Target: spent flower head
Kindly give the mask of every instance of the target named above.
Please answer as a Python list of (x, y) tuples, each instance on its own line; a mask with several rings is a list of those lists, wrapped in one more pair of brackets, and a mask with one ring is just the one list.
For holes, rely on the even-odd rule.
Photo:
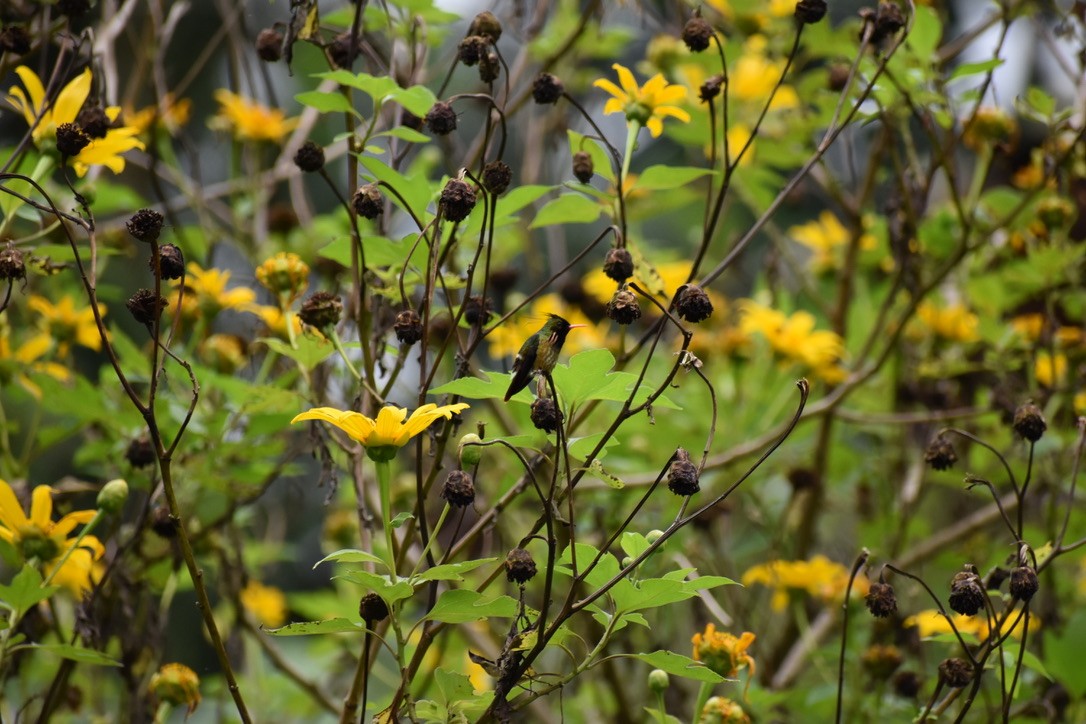
[(717, 631), (714, 624), (709, 623), (703, 632), (695, 634), (692, 638), (693, 650), (693, 658), (704, 663), (716, 673), (729, 678), (734, 678), (742, 668), (749, 668), (752, 677), (755, 671), (755, 661), (747, 651), (757, 636), (750, 632), (745, 632), (738, 636), (727, 632)]

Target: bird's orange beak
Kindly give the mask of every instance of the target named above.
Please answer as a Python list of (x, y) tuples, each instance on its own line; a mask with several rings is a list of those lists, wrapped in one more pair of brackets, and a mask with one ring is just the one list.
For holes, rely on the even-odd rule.
[(569, 327), (570, 330), (578, 328), (583, 328), (588, 326), (585, 324), (571, 324)]

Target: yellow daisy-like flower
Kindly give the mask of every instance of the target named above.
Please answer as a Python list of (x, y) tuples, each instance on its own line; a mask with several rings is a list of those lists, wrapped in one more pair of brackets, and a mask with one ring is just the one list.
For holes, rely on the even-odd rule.
[[(76, 344), (97, 351), (101, 350), (101, 338), (96, 323), (93, 309), (89, 306), (76, 309), (72, 296), (62, 297), (56, 304), (41, 296), (31, 295), (27, 303), (29, 308), (39, 314), (42, 330), (41, 335), (46, 341), (46, 348), (55, 340), (58, 356), (62, 358), (67, 356), (71, 345)], [(99, 305), (100, 314), (105, 314), (105, 308)], [(39, 346), (43, 343), (39, 340), (34, 340)]]
[(286, 597), (282, 590), (276, 587), (267, 585), (255, 580), (250, 580), (248, 584), (240, 591), (239, 598), (242, 605), (261, 625), (270, 628), (278, 628), (286, 622), (288, 610)]
[(311, 269), (297, 254), (290, 252), (279, 252), (266, 260), (256, 268), (255, 274), (258, 281), (264, 286), (279, 297), (286, 306), (303, 294), (308, 285), (308, 277)]
[(648, 80), (644, 85), (639, 87), (631, 71), (617, 62), (612, 67), (618, 74), (621, 87), (607, 79), (598, 79), (593, 84), (614, 96), (604, 105), (604, 114), (624, 113), (628, 121), (647, 127), (653, 137), (658, 137), (662, 134), (664, 117), (672, 117), (684, 122), (690, 122), (690, 114), (673, 104), (685, 100), (688, 91), (684, 86), (669, 84), (662, 74), (657, 74)]
[(71, 373), (68, 368), (58, 363), (47, 361), (42, 359), (50, 350), (53, 343), (51, 338), (44, 334), (37, 335), (22, 343), (16, 350), (11, 347), (10, 330), (5, 314), (0, 316), (0, 388), (12, 379), (39, 401), (42, 396), (41, 389), (30, 378), (29, 374), (46, 374), (64, 383), (71, 379)]
[[(205, 269), (193, 261), (186, 265), (187, 273), (184, 279), (185, 291), (182, 303), (182, 314), (189, 317), (197, 316), (212, 317), (221, 311), (230, 309), (242, 311), (250, 311), (256, 299), (255, 291), (245, 287), (226, 288), (231, 276), (231, 271), (213, 268)], [(176, 306), (176, 293), (171, 305)]]
[(692, 637), (693, 651), (693, 658), (704, 663), (715, 672), (727, 678), (734, 678), (742, 668), (749, 668), (752, 677), (755, 672), (755, 661), (747, 651), (756, 638), (755, 634), (746, 631), (739, 636), (726, 632), (717, 631), (713, 623), (708, 623), (703, 633), (697, 633)]
[[(920, 638), (927, 638), (935, 635), (952, 633), (952, 628), (946, 617), (936, 609), (927, 609), (905, 619), (904, 624), (906, 628), (917, 627)], [(981, 639), (987, 638), (989, 632), (988, 623), (984, 616), (966, 616), (959, 614), (953, 614), (953, 624), (961, 634), (972, 634)], [(1029, 630), (1031, 634), (1040, 627), (1038, 616), (1030, 617)], [(1010, 633), (1011, 637), (1020, 638), (1022, 629), (1020, 619)], [(1012, 619), (1003, 623), (1004, 627), (1010, 627)]]
[(221, 107), (218, 115), (210, 122), (213, 128), (230, 131), (238, 140), (261, 141), (281, 143), (289, 132), (298, 124), (298, 118), (287, 119), (284, 111), (277, 108), (271, 108), (250, 100), (224, 89), (218, 89), (214, 94)]
[(941, 308), (930, 302), (926, 301), (920, 304), (917, 309), (917, 316), (921, 323), (937, 335), (948, 340), (968, 343), (978, 340), (977, 328), (979, 323), (978, 317), (961, 304), (954, 304)]
[[(780, 80), (785, 67), (785, 62), (781, 60), (771, 60), (765, 55), (766, 40), (763, 36), (757, 35), (751, 37), (744, 45), (743, 52), (737, 61), (734, 69), (729, 77), (729, 92), (737, 101), (762, 104)], [(774, 96), (770, 108), (774, 110), (795, 108), (799, 106), (799, 98), (793, 87), (783, 83)]]
[(383, 407), (374, 419), (353, 411), (344, 411), (329, 407), (314, 408), (296, 416), (291, 420), (291, 424), (307, 420), (320, 420), (334, 425), (365, 447), (371, 458), (381, 461), (390, 460), (396, 450), (424, 431), (439, 418), (448, 419), (470, 407), (466, 402), (440, 406), (430, 403), (418, 408), (408, 417), (406, 409), (392, 406)]
[(37, 561), (45, 577), (52, 574), (54, 582), (79, 595), (93, 585), (93, 563), (104, 555), (104, 548), (99, 540), (91, 535), (86, 535), (54, 574), (53, 569), (66, 552), (74, 547), (76, 538), (68, 538), (76, 526), (85, 524), (95, 517), (96, 510), (75, 511), (66, 515), (58, 521), (53, 521), (52, 488), (43, 484), (33, 489), (29, 516), (25, 513), (10, 485), (0, 478), (0, 538), (12, 545), (24, 561)]
[(1043, 386), (1050, 389), (1063, 384), (1066, 380), (1068, 368), (1068, 361), (1066, 355), (1057, 352), (1054, 356), (1046, 352), (1040, 352), (1037, 357), (1035, 364), (1034, 371), (1037, 381)]
[[(804, 591), (828, 603), (841, 599), (848, 584), (850, 572), (846, 567), (820, 554), (808, 560), (788, 561), (779, 560), (755, 566), (743, 574), (741, 581), (745, 587), (758, 582), (774, 589), (771, 606), (774, 610), (782, 610), (787, 604), (790, 591)], [(853, 595), (866, 595), (870, 584), (866, 577), (857, 577), (853, 583)]]
[(152, 677), (148, 687), (150, 691), (158, 701), (167, 703), (177, 706), (185, 706), (189, 714), (193, 713), (201, 701), (199, 676), (189, 667), (179, 663), (166, 663)]
[(146, 134), (154, 128), (162, 128), (172, 135), (176, 135), (181, 128), (188, 123), (191, 113), (191, 98), (176, 99), (172, 94), (166, 94), (161, 105), (150, 105), (128, 115), (128, 125), (135, 129), (138, 135)]
[[(818, 219), (805, 224), (791, 227), (788, 232), (792, 239), (811, 250), (813, 254), (811, 261), (814, 270), (820, 272), (834, 267), (837, 263), (834, 252), (848, 243), (851, 236), (848, 230), (831, 211), (822, 211)], [(861, 249), (868, 250), (876, 246), (876, 239), (870, 234), (862, 234), (860, 241)]]
[[(88, 68), (65, 86), (53, 101), (47, 103), (44, 87), (39, 77), (28, 67), (20, 66), (15, 70), (27, 92), (17, 86), (10, 88), (6, 99), (16, 110), (20, 111), (31, 127), (35, 144), (41, 147), (47, 142), (55, 141), (57, 126), (66, 123), (74, 123), (89, 95), (92, 84), (92, 73)], [(91, 165), (104, 165), (115, 173), (120, 173), (125, 168), (125, 161), (121, 154), (133, 149), (144, 149), (145, 145), (136, 137), (138, 131), (131, 126), (109, 128), (103, 138), (95, 138), (77, 155), (70, 160), (78, 176), (82, 177)], [(115, 105), (105, 108), (105, 115), (111, 123), (117, 120), (121, 109)]]
[(820, 378), (831, 383), (840, 381), (848, 374), (839, 363), (844, 353), (843, 340), (836, 333), (826, 330), (814, 330), (816, 318), (808, 312), (800, 310), (790, 315), (749, 300), (742, 300), (741, 307), (740, 330), (745, 334), (760, 334), (766, 339), (775, 353), (782, 359), (797, 363), (807, 368)]

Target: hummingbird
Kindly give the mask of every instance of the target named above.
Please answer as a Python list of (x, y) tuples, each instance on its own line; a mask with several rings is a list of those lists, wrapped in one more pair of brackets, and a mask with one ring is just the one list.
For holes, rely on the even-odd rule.
[(537, 374), (549, 374), (556, 364), (559, 354), (569, 332), (573, 329), (586, 326), (582, 324), (572, 324), (558, 315), (550, 314), (547, 321), (539, 331), (533, 334), (524, 342), (515, 358), (513, 365), (514, 374), (504, 397), (506, 403), (515, 394), (527, 387), (533, 376)]

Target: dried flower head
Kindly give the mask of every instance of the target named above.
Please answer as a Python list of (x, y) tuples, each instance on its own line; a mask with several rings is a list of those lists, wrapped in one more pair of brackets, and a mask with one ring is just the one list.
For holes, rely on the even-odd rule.
[(465, 65), (469, 66), (474, 66), (487, 52), (489, 48), (489, 39), (482, 36), (474, 35), (469, 35), (459, 42), (457, 55), (458, 60)]
[(160, 505), (151, 513), (150, 524), (151, 530), (160, 537), (166, 540), (171, 540), (177, 537), (180, 524), (178, 519), (172, 515), (166, 505)]
[(93, 140), (105, 138), (112, 124), (111, 120), (103, 107), (97, 103), (87, 101), (79, 112), (75, 121), (85, 134)]
[(398, 314), (393, 328), (399, 342), (408, 346), (412, 345), (419, 341), (423, 335), (423, 328), (421, 318), (417, 311), (410, 309), (406, 309)]
[(371, 592), (366, 594), (361, 598), (359, 606), (359, 617), (368, 624), (367, 625), (382, 621), (389, 616), (389, 609), (386, 602), (376, 593)]
[(922, 686), (922, 682), (919, 676), (913, 671), (901, 671), (894, 675), (892, 682), (893, 691), (897, 696), (908, 699), (912, 699), (917, 696)]
[(450, 506), (462, 508), (468, 507), (474, 502), (476, 493), (473, 479), (470, 474), (462, 470), (453, 470), (448, 475), (443, 483), (440, 495)]
[(486, 164), (483, 169), (482, 176), (482, 180), (483, 188), (488, 192), (495, 195), (500, 195), (506, 191), (510, 185), (512, 180), (512, 170), (505, 162), (498, 160)]
[(22, 26), (10, 25), (6, 25), (0, 33), (0, 50), (17, 55), (24, 55), (30, 51), (31, 47), (31, 41), (30, 36)]
[(273, 28), (264, 28), (258, 35), (255, 42), (255, 47), (259, 58), (265, 62), (276, 62), (280, 60), (282, 56), (282, 48), (284, 40), (284, 36), (277, 30)]
[(720, 94), (724, 79), (723, 75), (718, 74), (710, 77), (699, 87), (699, 97), (702, 101), (707, 102), (715, 98)]
[(594, 163), (590, 155), (587, 152), (579, 151), (573, 154), (572, 167), (574, 177), (582, 183), (587, 184), (592, 178), (594, 174)]
[(930, 443), (925, 453), (925, 460), (933, 469), (941, 471), (950, 468), (958, 458), (954, 449), (948, 438), (940, 434)]
[(532, 579), (537, 574), (537, 567), (530, 552), (522, 548), (515, 548), (509, 552), (505, 561), (505, 567), (508, 581), (522, 585)]
[(963, 688), (969, 684), (973, 678), (973, 667), (966, 661), (959, 658), (949, 658), (942, 661), (939, 666), (939, 672), (941, 680), (950, 688)]
[(332, 329), (339, 321), (342, 315), (343, 307), (342, 302), (338, 296), (324, 291), (317, 291), (303, 302), (299, 311), (299, 317), (303, 323), (322, 331)]
[(696, 493), (700, 490), (698, 471), (697, 466), (692, 463), (688, 452), (680, 447), (676, 451), (667, 475), (669, 490), (676, 495), (688, 497)]
[(865, 604), (872, 615), (877, 618), (884, 618), (894, 614), (897, 610), (896, 594), (892, 585), (880, 582), (871, 583), (865, 599)]
[(126, 306), (136, 321), (141, 324), (148, 326), (152, 325), (158, 318), (168, 303), (166, 299), (158, 295), (152, 289), (140, 289), (126, 301)]
[(1011, 570), (1010, 577), (1009, 591), (1015, 599), (1027, 602), (1035, 595), (1039, 588), (1039, 584), (1038, 577), (1035, 570), (1029, 566), (1021, 566)]
[(1027, 402), (1016, 409), (1013, 420), (1013, 428), (1018, 435), (1032, 443), (1037, 442), (1043, 435), (1047, 428), (1047, 424), (1041, 409), (1031, 402)]
[(968, 569), (955, 574), (951, 582), (949, 600), (949, 605), (952, 610), (962, 615), (973, 616), (984, 607), (986, 593), (979, 577), (973, 570)]
[(535, 427), (548, 433), (556, 431), (564, 418), (563, 414), (558, 408), (553, 399), (549, 398), (538, 398), (531, 403), (530, 414), (530, 419)]
[(480, 326), (486, 323), (492, 315), (492, 310), (493, 306), (490, 298), (484, 298), (478, 295), (475, 295), (466, 300), (464, 307), (464, 319), (469, 325), (476, 326)]
[(696, 12), (687, 22), (683, 29), (681, 37), (687, 48), (694, 52), (700, 52), (708, 48), (714, 32), (712, 26)]
[(561, 97), (565, 91), (562, 81), (555, 75), (548, 73), (540, 73), (533, 82), (532, 95), (536, 104), (555, 104)]
[(343, 32), (335, 37), (331, 43), (327, 46), (327, 52), (331, 61), (336, 68), (349, 69), (353, 63), (361, 53), (360, 43), (358, 39), (352, 40), (352, 32)]
[(159, 247), (158, 265), (157, 271), (154, 265), (155, 259), (153, 255), (149, 261), (149, 267), (153, 273), (157, 273), (162, 280), (180, 279), (185, 274), (185, 261), (180, 248), (173, 244), (166, 244)]
[(352, 198), (352, 207), (358, 215), (371, 220), (382, 214), (384, 206), (384, 200), (377, 183), (371, 183), (360, 186), (355, 192)]
[(151, 442), (147, 437), (140, 437), (131, 439), (125, 453), (125, 458), (127, 462), (135, 468), (141, 468), (146, 467), (154, 463), (157, 458)]
[(75, 123), (62, 123), (56, 127), (56, 148), (63, 156), (70, 157), (76, 156), (91, 143), (92, 139)]
[(439, 203), (440, 207), (445, 218), (450, 221), (455, 222), (461, 221), (468, 217), (475, 206), (477, 198), (475, 190), (468, 184), (458, 179), (450, 179), (446, 184), (441, 193)]
[(492, 43), (497, 43), (501, 36), (502, 32), (502, 27), (500, 22), (492, 12), (485, 11), (476, 15), (469, 27), (468, 34), (473, 35), (482, 36), (488, 39)]
[(619, 289), (615, 293), (607, 306), (606, 313), (608, 317), (619, 324), (628, 325), (640, 318), (641, 312), (638, 300), (635, 294), (626, 289)]
[(634, 267), (634, 262), (631, 254), (626, 248), (613, 248), (608, 251), (604, 262), (603, 269), (606, 276), (619, 283), (623, 283), (633, 275)]
[(708, 295), (700, 286), (691, 283), (685, 285), (679, 290), (676, 308), (679, 317), (693, 323), (699, 323), (709, 318), (713, 311), (713, 306)]
[(297, 151), (294, 156), (293, 160), (296, 166), (302, 171), (308, 173), (314, 173), (320, 171), (323, 167), (325, 163), (325, 156), (323, 148), (318, 144), (308, 139)]
[(798, 0), (795, 7), (794, 15), (797, 21), (804, 24), (813, 24), (819, 22), (825, 15), (827, 11), (827, 4), (826, 0)]
[(126, 227), (130, 234), (138, 240), (148, 243), (158, 240), (164, 222), (164, 218), (161, 213), (152, 209), (142, 209), (133, 214), (126, 223)]
[(447, 135), (457, 129), (457, 115), (450, 104), (443, 102), (437, 102), (432, 107), (425, 117), (424, 121), (429, 130), (436, 135), (442, 136)]
[(0, 280), (24, 280), (26, 277), (26, 269), (23, 252), (18, 249), (10, 240), (0, 252)]

